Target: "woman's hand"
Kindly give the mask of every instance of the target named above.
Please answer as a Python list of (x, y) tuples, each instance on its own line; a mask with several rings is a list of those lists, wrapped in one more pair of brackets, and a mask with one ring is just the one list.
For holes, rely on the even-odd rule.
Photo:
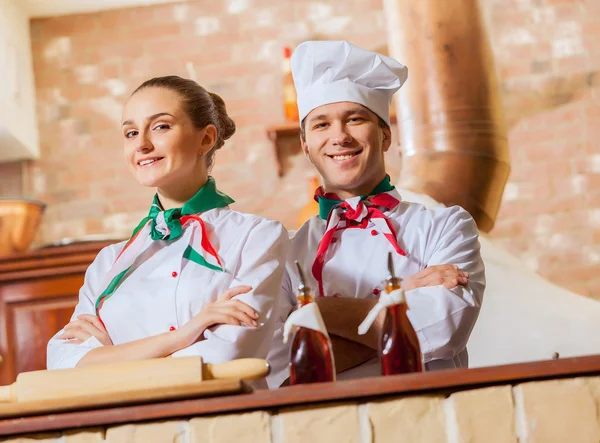
[(459, 285), (467, 286), (469, 280), (469, 276), (468, 272), (464, 272), (459, 270), (458, 266), (454, 265), (436, 265), (434, 266), (429, 266), (412, 276), (403, 281), (403, 287), (405, 291), (410, 291), (410, 290), (422, 287), (443, 285), (446, 289), (452, 289)]
[(231, 288), (226, 291), (214, 302), (209, 303), (205, 305), (201, 312), (176, 331), (181, 337), (186, 347), (191, 345), (200, 339), (206, 329), (216, 325), (226, 324), (240, 326), (256, 327), (259, 316), (252, 307), (241, 301), (233, 299), (235, 296), (249, 292), (253, 287), (243, 285)]
[(69, 340), (69, 343), (78, 344), (82, 343), (93, 336), (101, 343), (106, 346), (111, 346), (113, 344), (108, 333), (97, 316), (86, 314), (82, 314), (77, 317), (77, 320), (73, 321), (66, 325), (64, 329), (66, 331), (58, 338), (61, 339)]

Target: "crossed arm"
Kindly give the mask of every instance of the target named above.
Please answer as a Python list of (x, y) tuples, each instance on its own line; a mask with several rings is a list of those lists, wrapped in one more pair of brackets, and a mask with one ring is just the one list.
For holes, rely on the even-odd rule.
[(83, 356), (76, 366), (80, 367), (119, 361), (132, 361), (169, 356), (175, 352), (203, 339), (203, 333), (209, 327), (220, 324), (255, 327), (258, 314), (248, 305), (233, 298), (238, 295), (249, 292), (252, 288), (248, 286), (238, 286), (228, 289), (216, 302), (208, 303), (200, 313), (179, 329), (152, 336), (115, 346), (104, 326), (97, 316), (89, 314), (82, 314), (65, 326), (63, 334), (57, 337), (61, 340), (67, 340), (70, 345), (80, 344), (93, 337), (100, 342), (103, 346), (95, 348)]
[[(271, 311), (276, 304), (285, 263), (282, 259), (287, 254), (288, 235), (281, 225), (271, 222), (262, 222), (251, 231), (241, 252), (241, 259), (232, 283), (237, 285), (225, 290), (217, 300), (205, 304), (202, 310), (179, 328), (171, 331), (125, 343), (114, 345), (102, 322), (94, 315), (93, 295), (98, 293), (98, 277), (115, 259), (101, 253), (90, 269), (96, 264), (100, 267), (86, 274), (86, 282), (80, 293), (80, 300), (70, 323), (54, 337), (48, 343), (48, 369), (57, 369), (69, 367), (94, 365), (119, 361), (131, 361), (170, 356), (176, 357), (191, 355), (202, 356), (205, 361), (214, 363), (263, 353), (264, 344), (272, 335), (273, 321)], [(259, 254), (255, 245), (260, 245), (264, 252)], [(264, 320), (260, 326), (257, 321), (262, 316)]]
[[(381, 313), (366, 335), (358, 335), (357, 330), (359, 325), (378, 301), (371, 299), (339, 298), (335, 297), (317, 297), (316, 300), (330, 336), (334, 352), (337, 372), (342, 372), (359, 365), (377, 356), (378, 342), (381, 332), (385, 311)], [(454, 288), (458, 285), (467, 286), (469, 279), (469, 273), (460, 270), (456, 265), (440, 265), (428, 267), (404, 281), (404, 288), (407, 292), (418, 288), (440, 286), (449, 289)]]

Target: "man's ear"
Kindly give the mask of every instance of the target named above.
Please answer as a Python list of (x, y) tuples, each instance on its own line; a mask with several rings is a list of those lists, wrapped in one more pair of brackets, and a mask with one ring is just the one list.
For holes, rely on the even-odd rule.
[(387, 152), (389, 149), (391, 145), (392, 140), (391, 129), (386, 125), (385, 127), (381, 128), (383, 133), (383, 139), (382, 144), (383, 152)]
[(314, 165), (314, 164), (311, 158), (309, 148), (307, 144), (304, 139), (301, 138), (301, 147), (304, 154), (310, 163)]

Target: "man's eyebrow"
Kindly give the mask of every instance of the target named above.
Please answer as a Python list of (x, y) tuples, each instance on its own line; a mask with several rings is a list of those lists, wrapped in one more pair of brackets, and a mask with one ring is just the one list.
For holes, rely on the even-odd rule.
[(343, 113), (347, 115), (354, 114), (368, 115), (368, 111), (364, 109), (360, 108), (353, 108), (348, 110)]
[(311, 117), (309, 121), (311, 121), (322, 120), (327, 119), (327, 115), (321, 114), (313, 117)]

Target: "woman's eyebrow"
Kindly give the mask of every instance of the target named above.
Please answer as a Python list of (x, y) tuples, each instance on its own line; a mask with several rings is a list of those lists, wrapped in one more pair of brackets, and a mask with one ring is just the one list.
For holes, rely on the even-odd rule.
[[(153, 120), (159, 117), (164, 116), (169, 116), (174, 118), (176, 117), (171, 114), (166, 112), (162, 112), (151, 115), (145, 119), (148, 121)], [(122, 123), (122, 126), (133, 124), (133, 121), (131, 120), (127, 120)]]

